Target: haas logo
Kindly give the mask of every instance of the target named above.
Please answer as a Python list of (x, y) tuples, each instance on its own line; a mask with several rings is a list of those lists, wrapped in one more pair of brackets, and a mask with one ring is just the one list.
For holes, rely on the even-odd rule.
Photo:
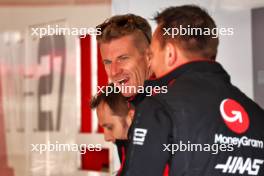
[(217, 164), (214, 169), (218, 169), (222, 170), (222, 173), (236, 174), (236, 173), (248, 175), (258, 175), (260, 167), (264, 162), (264, 160), (258, 159), (246, 158), (245, 160), (243, 157), (239, 157), (235, 156), (236, 157), (230, 156), (229, 155), (227, 162), (224, 164)]
[(243, 107), (237, 102), (234, 100), (230, 99), (226, 99), (222, 101), (220, 105), (220, 111), (223, 119), (228, 128), (234, 132), (239, 134), (243, 133), (248, 129), (249, 125), (249, 117), (247, 113)]

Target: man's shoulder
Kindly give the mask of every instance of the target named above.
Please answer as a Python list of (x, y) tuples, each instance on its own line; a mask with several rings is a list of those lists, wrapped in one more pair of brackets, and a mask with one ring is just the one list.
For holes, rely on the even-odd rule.
[(166, 105), (164, 103), (164, 102), (162, 98), (158, 96), (146, 96), (144, 100), (137, 106), (137, 109), (146, 109), (161, 108)]

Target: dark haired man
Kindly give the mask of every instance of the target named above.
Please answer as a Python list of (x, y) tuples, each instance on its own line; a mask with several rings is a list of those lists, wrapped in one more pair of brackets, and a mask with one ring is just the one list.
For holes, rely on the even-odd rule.
[[(214, 21), (204, 10), (196, 6), (186, 5), (177, 7), (169, 7), (155, 17), (158, 24), (153, 36), (151, 47), (152, 54), (151, 61), (151, 68), (158, 79), (146, 82), (161, 85), (168, 85), (168, 93), (145, 98), (137, 108), (129, 137), (130, 141), (125, 166), (121, 175), (130, 176), (161, 176), (165, 166), (168, 162), (170, 168), (169, 176), (201, 176), (236, 175), (264, 175), (264, 133), (263, 129), (264, 119), (264, 111), (230, 82), (230, 78), (220, 64), (215, 61), (219, 39), (212, 33), (208, 33), (216, 28)], [(175, 35), (171, 31), (180, 28), (200, 28), (202, 33), (194, 33), (182, 35)], [(180, 150), (180, 146), (185, 145), (185, 150)], [(215, 151), (215, 147), (220, 150)]]
[[(121, 166), (124, 162), (125, 153), (127, 148), (128, 131), (132, 122), (134, 115), (134, 109), (130, 106), (128, 106), (127, 98), (120, 93), (111, 92), (107, 92), (104, 90), (98, 94), (99, 95), (94, 96), (90, 103), (90, 107), (93, 109), (96, 109), (97, 116), (99, 124), (103, 129), (104, 137), (105, 141), (112, 142), (116, 144), (117, 146), (119, 158)], [(114, 86), (113, 84), (107, 85), (113, 88)], [(119, 173), (121, 172), (122, 166), (119, 171)]]
[(105, 92), (99, 94), (92, 99), (90, 106), (93, 109), (97, 108), (96, 109), (99, 124), (104, 130), (104, 137), (106, 141), (111, 142), (116, 142), (116, 140), (127, 140), (127, 136), (128, 130), (132, 122), (132, 121), (134, 114), (134, 110), (128, 106), (127, 98), (122, 95), (121, 93), (117, 93), (111, 92), (107, 94)]

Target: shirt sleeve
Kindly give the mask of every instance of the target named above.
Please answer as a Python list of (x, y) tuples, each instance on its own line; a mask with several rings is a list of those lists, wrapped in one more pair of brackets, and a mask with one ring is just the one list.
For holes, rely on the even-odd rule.
[(165, 149), (165, 145), (167, 145), (170, 141), (172, 125), (170, 116), (168, 111), (163, 104), (162, 104), (157, 100), (151, 97), (147, 98), (137, 107), (132, 126), (131, 126), (129, 134), (129, 144), (124, 167), (122, 171), (121, 176), (162, 176), (166, 165), (170, 158), (170, 153)]

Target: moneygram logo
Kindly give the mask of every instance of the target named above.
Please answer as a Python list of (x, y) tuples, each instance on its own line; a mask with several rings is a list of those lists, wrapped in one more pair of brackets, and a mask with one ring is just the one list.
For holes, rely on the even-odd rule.
[(230, 99), (226, 99), (222, 101), (220, 105), (220, 112), (225, 123), (229, 129), (236, 133), (240, 134), (246, 132), (249, 126), (249, 117), (247, 113), (243, 107), (237, 102), (234, 100)]
[(263, 149), (264, 148), (264, 144), (262, 140), (254, 139), (246, 137), (248, 136), (237, 137), (225, 136), (222, 134), (215, 134), (214, 143), (225, 144), (230, 144), (234, 146), (237, 146), (238, 148), (243, 147), (251, 147)]

